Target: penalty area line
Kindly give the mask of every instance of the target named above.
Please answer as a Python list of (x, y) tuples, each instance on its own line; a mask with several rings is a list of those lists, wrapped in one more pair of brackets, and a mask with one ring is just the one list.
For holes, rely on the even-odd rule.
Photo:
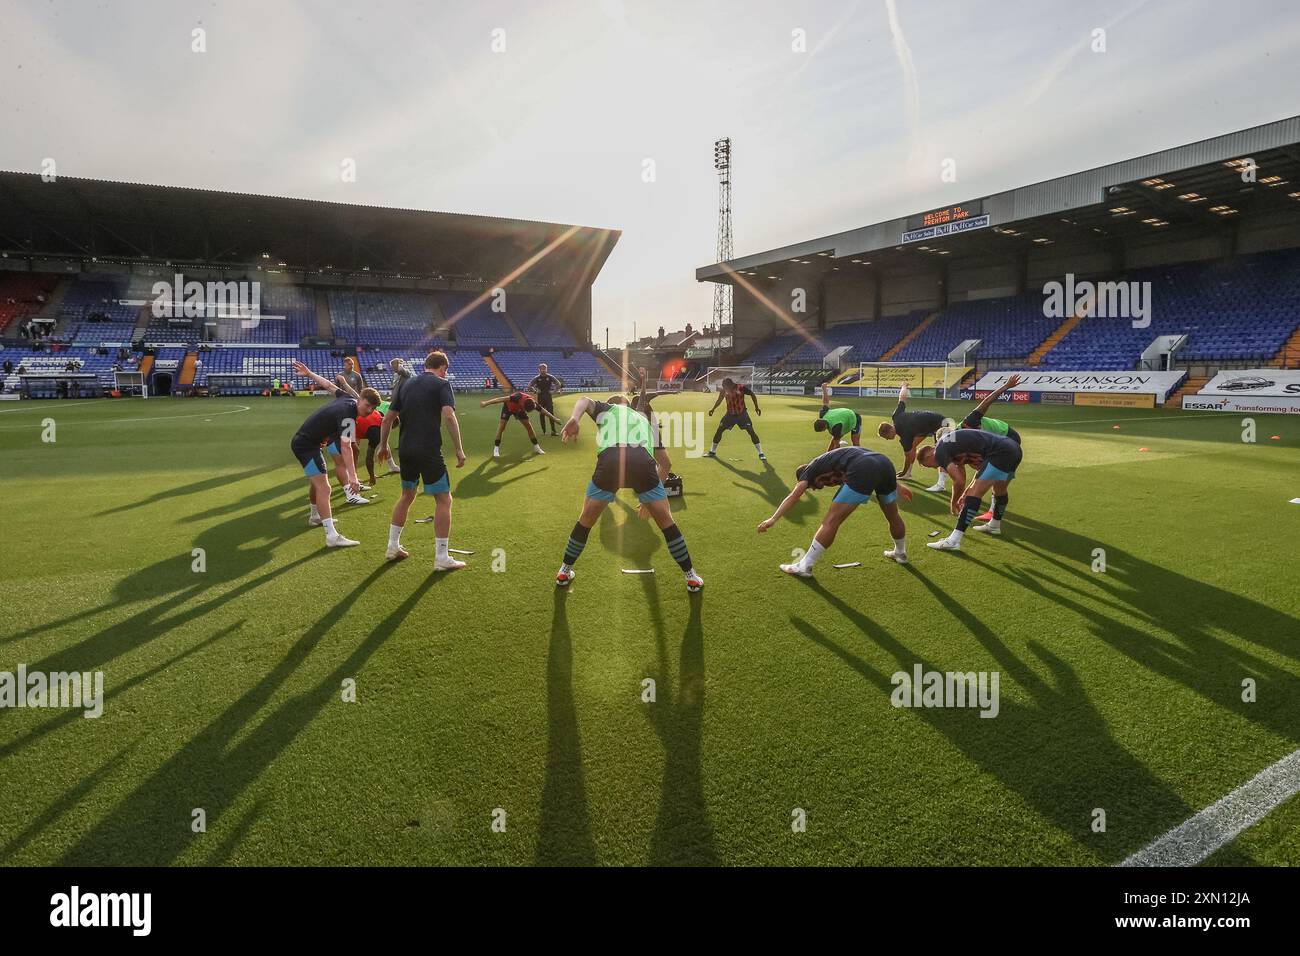
[(1201, 862), (1300, 791), (1300, 749), (1268, 767), (1244, 784), (1118, 864), (1122, 867), (1145, 866), (1191, 866)]
[[(241, 406), (223, 411), (215, 412), (201, 412), (190, 414), (132, 418), (110, 419), (77, 423), (76, 427), (81, 428), (87, 426), (159, 421), (179, 420), (197, 418), (210, 418), (250, 411), (252, 406)], [(6, 425), (0, 426), (0, 430), (25, 430), (38, 429), (40, 425)]]

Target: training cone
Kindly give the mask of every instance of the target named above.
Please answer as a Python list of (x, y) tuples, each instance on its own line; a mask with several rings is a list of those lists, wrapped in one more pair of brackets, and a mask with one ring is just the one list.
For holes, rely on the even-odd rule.
[(1142, 447), (1137, 450), (1140, 452), (1147, 452), (1150, 450), (1146, 447)]
[(978, 516), (977, 520), (986, 521), (992, 520), (994, 518), (994, 514), (991, 509)]
[(1117, 425), (1113, 425), (1113, 429), (1116, 430), (1120, 430), (1121, 425), (1115, 424)]
[(1280, 436), (1276, 435), (1272, 435), (1274, 436), (1270, 436), (1270, 440), (1277, 441), (1281, 441)]

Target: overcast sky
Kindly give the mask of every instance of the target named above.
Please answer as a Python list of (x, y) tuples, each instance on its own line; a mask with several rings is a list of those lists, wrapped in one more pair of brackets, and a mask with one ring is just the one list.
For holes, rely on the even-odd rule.
[[(717, 183), (711, 164), (714, 138), (733, 137), (735, 245), (738, 255), (891, 218), (1300, 113), (1300, 2), (1290, 0), (840, 0), (824, 2), (379, 0), (332, 2), (141, 0), (0, 0), (0, 168), (37, 172), (47, 156), (69, 175), (617, 227), (624, 235), (595, 285), (595, 337), (618, 343), (631, 332), (710, 321), (711, 287), (694, 283), (694, 268), (714, 261)], [(340, 163), (356, 161), (356, 182), (341, 182)], [(206, 30), (206, 53), (192, 52), (194, 28)], [(939, 178), (948, 157), (956, 162), (956, 183)], [(1097, 28), (1105, 29), (1105, 53), (1090, 49)], [(643, 181), (646, 159), (654, 161), (654, 182)]]

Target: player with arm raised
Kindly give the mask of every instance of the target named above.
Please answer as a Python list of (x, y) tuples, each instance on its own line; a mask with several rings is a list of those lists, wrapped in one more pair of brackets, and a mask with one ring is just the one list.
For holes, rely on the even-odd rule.
[[(962, 420), (958, 427), (979, 429), (1009, 438), (1018, 444), (1022, 443), (1020, 436), (1007, 422), (985, 416), (985, 412), (1009, 389), (1014, 389), (1021, 381), (1020, 375), (1012, 374), (1005, 383), (995, 389), (971, 412)], [(944, 490), (948, 472), (941, 468), (938, 473), (938, 479), (932, 490)], [(980, 516), (980, 520), (989, 520), (994, 516), (991, 510)]]
[(828, 450), (834, 450), (839, 444), (842, 437), (847, 433), (850, 437), (853, 446), (860, 446), (860, 439), (862, 424), (861, 415), (851, 409), (841, 406), (833, 408), (830, 406), (829, 385), (825, 382), (821, 384), (822, 405), (818, 417), (813, 424), (814, 429), (819, 432), (830, 431), (831, 439)]
[[(370, 412), (378, 403), (378, 395), (372, 389), (364, 389), (354, 398), (298, 362), (293, 366), (297, 374), (310, 378), (335, 396), (328, 404), (312, 413), (302, 424), (291, 441), (291, 449), (309, 482), (309, 495), (312, 509), (308, 524), (324, 526), (327, 547), (355, 546), (359, 542), (345, 537), (337, 530), (330, 505), (331, 491), (322, 450), (323, 444), (335, 447), (342, 437), (354, 433), (357, 418)], [(334, 452), (344, 459), (343, 464), (350, 469), (350, 452), (345, 443)], [(354, 482), (355, 475), (344, 474)]]
[(889, 526), (894, 547), (882, 553), (898, 563), (907, 563), (906, 529), (896, 502), (900, 493), (905, 500), (911, 500), (911, 491), (899, 484), (891, 460), (883, 454), (859, 447), (845, 447), (826, 452), (796, 470), (796, 484), (771, 517), (760, 523), (757, 530), (761, 533), (772, 527), (807, 491), (834, 486), (839, 487), (807, 551), (799, 561), (780, 565), (780, 571), (808, 579), (816, 562), (833, 543), (840, 527), (860, 504), (866, 503), (874, 493)]
[[(351, 505), (367, 505), (372, 502), (361, 494), (362, 490), (369, 487), (361, 484), (356, 471), (357, 429), (370, 413), (361, 413), (353, 420), (346, 422), (344, 430), (323, 442), (321, 446), (329, 455), (334, 466), (334, 473), (346, 502)], [(363, 387), (359, 392), (354, 390), (345, 378), (340, 376), (332, 383), (308, 369), (303, 363), (295, 362), (294, 367), (297, 374), (310, 378), (322, 389), (329, 391), (337, 397), (341, 395), (358, 401), (368, 390), (371, 412), (378, 405), (379, 397), (375, 390)], [(309, 526), (319, 526), (319, 513), (315, 508), (309, 518)]]
[[(878, 435), (887, 440), (898, 439), (905, 453), (904, 465), (897, 475), (899, 479), (909, 480), (918, 449), (926, 437), (934, 438), (944, 421), (944, 416), (936, 412), (925, 410), (907, 411), (906, 406), (910, 393), (907, 383), (903, 381), (899, 393), (899, 400), (890, 422), (882, 422), (878, 427)], [(930, 491), (943, 490), (936, 486), (931, 486)]]
[(550, 374), (546, 363), (538, 363), (538, 374), (529, 383), (526, 390), (536, 395), (536, 402), (539, 419), (539, 432), (545, 435), (547, 420), (549, 416), (551, 435), (557, 435), (556, 426), (560, 423), (554, 414), (553, 395), (563, 390), (563, 383), (557, 378)]
[(597, 465), (586, 491), (583, 508), (566, 544), (562, 564), (556, 576), (557, 586), (567, 586), (576, 575), (573, 566), (585, 547), (591, 529), (621, 488), (631, 488), (642, 505), (638, 513), (652, 517), (662, 531), (671, 556), (683, 570), (688, 591), (695, 592), (704, 587), (702, 577), (694, 570), (684, 538), (674, 519), (652, 452), (649, 421), (627, 405), (624, 396), (616, 395), (604, 403), (585, 397), (579, 398), (562, 431), (562, 440), (568, 443), (579, 436), (581, 416), (587, 415), (596, 423)]
[(748, 385), (736, 382), (729, 377), (723, 379), (714, 405), (707, 413), (712, 416), (720, 403), (725, 399), (727, 404), (727, 410), (714, 434), (711, 447), (704, 457), (716, 457), (716, 452), (724, 432), (738, 426), (748, 433), (761, 461), (766, 459), (759, 437), (755, 431), (747, 410), (746, 399), (747, 395), (752, 401), (755, 413), (761, 416), (762, 412), (756, 395)]
[[(1001, 535), (1001, 522), (1009, 502), (1008, 487), (1022, 460), (1021, 446), (1009, 438), (973, 428), (964, 428), (945, 433), (934, 446), (927, 446), (919, 452), (918, 459), (923, 466), (945, 469), (954, 480), (951, 510), (959, 518), (956, 527), (948, 537), (927, 545), (937, 550), (960, 550), (962, 538), (979, 511), (983, 495), (991, 488), (993, 492), (993, 518), (986, 525), (976, 526), (974, 530), (994, 535)], [(967, 464), (977, 469), (976, 479), (966, 488), (964, 468)]]
[(542, 414), (558, 421), (551, 413), (539, 408), (535, 399), (529, 392), (514, 391), (508, 394), (480, 402), (481, 408), (501, 403), (502, 408), (498, 430), (494, 440), (493, 457), (499, 459), (501, 440), (510, 418), (517, 419), (525, 429), (536, 454), (545, 454), (528, 418), (529, 413), (536, 409)]
[(390, 458), (388, 446), (392, 424), (400, 414), (402, 422), (399, 447), (402, 492), (392, 514), (386, 558), (390, 561), (399, 561), (409, 556), (399, 541), (418, 485), (422, 483), (424, 494), (435, 496), (434, 522), (436, 546), (434, 567), (436, 571), (463, 569), (465, 563), (451, 557), (448, 548), (451, 523), (452, 501), (449, 476), (442, 454), (441, 427), (445, 424), (454, 446), (458, 468), (463, 467), (466, 459), (454, 407), (454, 392), (446, 380), (449, 364), (445, 352), (433, 351), (426, 357), (424, 373), (406, 380), (394, 397), (380, 430), (380, 461)]

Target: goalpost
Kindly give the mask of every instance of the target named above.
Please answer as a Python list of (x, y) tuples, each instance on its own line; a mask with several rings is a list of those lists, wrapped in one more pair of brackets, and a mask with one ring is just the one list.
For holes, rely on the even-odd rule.
[(906, 382), (913, 397), (946, 398), (950, 389), (958, 385), (966, 369), (944, 361), (899, 363), (889, 362), (867, 362), (858, 364), (856, 376), (835, 386), (859, 397), (896, 397), (902, 383)]
[(752, 365), (738, 366), (709, 367), (705, 375), (697, 380), (707, 392), (716, 392), (725, 378), (730, 378), (737, 383), (754, 387), (756, 366)]

